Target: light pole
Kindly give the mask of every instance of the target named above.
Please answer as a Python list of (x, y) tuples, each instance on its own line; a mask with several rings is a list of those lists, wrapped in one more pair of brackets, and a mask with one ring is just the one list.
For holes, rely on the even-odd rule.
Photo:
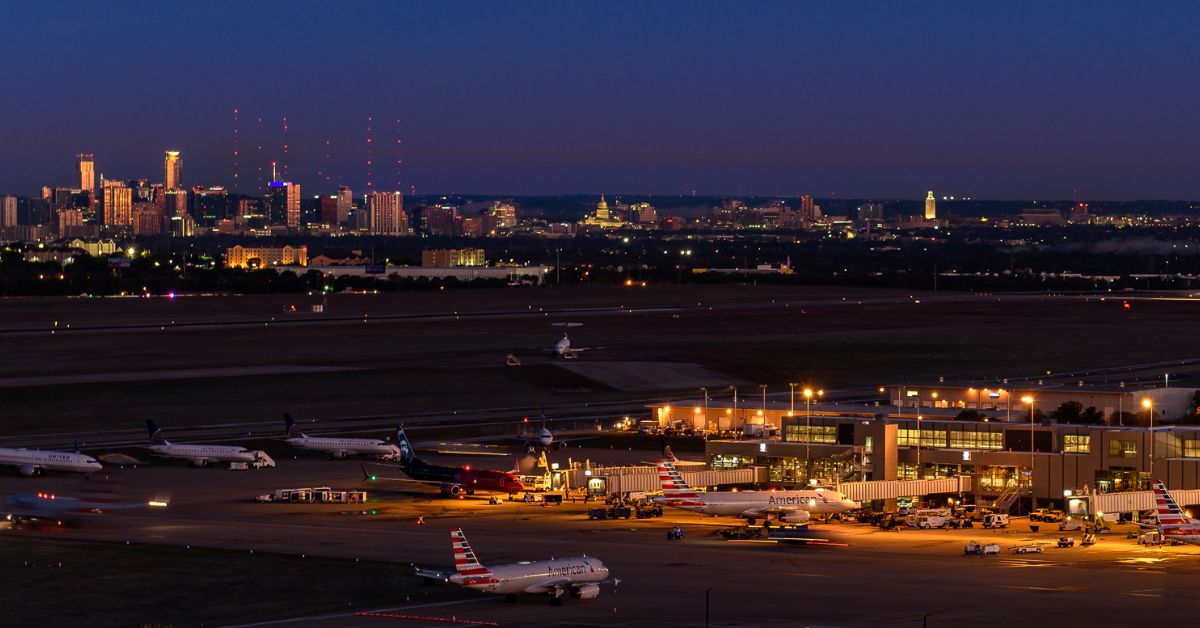
[(810, 388), (806, 388), (802, 391), (806, 401), (806, 434), (805, 438), (806, 450), (806, 480), (811, 479), (807, 476), (811, 474), (811, 457), (810, 452), (812, 435), (811, 432), (811, 400), (814, 392)]
[(1153, 401), (1149, 398), (1145, 398), (1142, 402), (1143, 407), (1146, 408), (1149, 415), (1149, 435), (1150, 439), (1149, 456), (1149, 471), (1151, 482), (1155, 479), (1153, 470), (1154, 464), (1155, 442), (1155, 437), (1153, 431), (1154, 428), (1153, 423), (1154, 418), (1153, 407)]
[(1022, 396), (1021, 401), (1025, 403), (1029, 406), (1030, 416), (1030, 437), (1031, 441), (1030, 482), (1031, 504), (1031, 513), (1036, 507), (1036, 493), (1034, 487), (1035, 448), (1034, 441), (1035, 415), (1034, 396)]
[(767, 389), (767, 385), (763, 384), (765, 385), (760, 385), (762, 396), (762, 406), (764, 425), (766, 422), (766, 403)]
[(790, 405), (789, 412), (794, 415), (795, 390), (798, 383), (789, 383), (790, 399)]

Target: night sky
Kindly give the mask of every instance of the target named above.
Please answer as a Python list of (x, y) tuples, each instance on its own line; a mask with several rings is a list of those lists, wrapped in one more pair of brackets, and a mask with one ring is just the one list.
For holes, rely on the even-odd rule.
[(1002, 199), (1200, 199), (1198, 40), (1200, 3), (983, 2), (487, 2), (35, 2), (0, 0), (0, 193), (36, 194), (42, 184), (71, 186), (76, 152), (95, 152), (97, 170), (110, 178), (162, 177), (162, 150), (182, 150), (186, 184), (233, 184), (232, 109), (240, 107), (242, 192), (256, 192), (259, 166), (282, 158), (281, 116), (289, 117), (289, 177), (314, 193), (346, 182), (360, 192), (366, 181), (366, 117), (375, 116), (375, 188), (396, 189), (396, 120), (403, 136), (402, 188), (422, 194), (691, 193), (920, 198), (929, 187), (944, 195)]

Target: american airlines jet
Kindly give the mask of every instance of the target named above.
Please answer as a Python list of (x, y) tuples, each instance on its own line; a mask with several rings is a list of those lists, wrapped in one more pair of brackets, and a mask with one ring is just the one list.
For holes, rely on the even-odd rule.
[(1178, 505), (1166, 488), (1163, 482), (1155, 479), (1152, 483), (1155, 502), (1155, 510), (1157, 521), (1156, 527), (1165, 538), (1195, 544), (1200, 544), (1200, 520), (1188, 516)]
[(290, 414), (285, 414), (286, 437), (285, 442), (294, 447), (307, 450), (325, 452), (335, 458), (343, 458), (353, 455), (373, 455), (386, 460), (394, 459), (400, 455), (400, 449), (395, 445), (378, 439), (311, 437), (304, 435)]
[(610, 570), (598, 559), (585, 556), (530, 562), (526, 561), (485, 567), (478, 561), (461, 528), (451, 528), (451, 536), (456, 572), (418, 570), (417, 576), (450, 582), (466, 588), (507, 595), (511, 601), (521, 594), (550, 594), (552, 604), (561, 604), (564, 595), (579, 599), (592, 599), (599, 595), (600, 583), (607, 580)]
[(0, 448), (0, 466), (16, 467), (21, 476), (39, 476), (47, 471), (64, 472), (91, 473), (100, 471), (103, 467), (95, 458), (79, 453), (75, 453), (21, 449)]
[(209, 462), (228, 463), (244, 463), (257, 466), (275, 467), (275, 462), (263, 451), (252, 451), (240, 446), (218, 445), (184, 444), (171, 443), (164, 438), (160, 428), (151, 420), (147, 420), (147, 426), (150, 436), (149, 451), (157, 456), (190, 460), (194, 466), (205, 467)]
[(807, 523), (812, 514), (837, 514), (860, 508), (860, 503), (845, 498), (840, 492), (822, 488), (807, 490), (780, 490), (697, 493), (687, 484), (671, 462), (660, 459), (658, 466), (663, 495), (653, 499), (661, 504), (704, 514), (742, 517), (747, 519), (752, 526), (758, 518), (768, 519), (773, 515), (786, 523)]

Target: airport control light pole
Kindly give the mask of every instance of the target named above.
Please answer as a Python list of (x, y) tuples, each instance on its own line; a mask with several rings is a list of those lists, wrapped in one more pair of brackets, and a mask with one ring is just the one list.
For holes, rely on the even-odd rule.
[(798, 384), (794, 383), (789, 383), (790, 401), (789, 416), (794, 414), (795, 391)]
[(1030, 484), (1031, 504), (1030, 511), (1036, 510), (1036, 494), (1034, 486), (1034, 482), (1035, 454), (1036, 450), (1034, 444), (1035, 414), (1034, 397), (1030, 396), (1025, 396), (1020, 399), (1029, 406), (1030, 412), (1030, 431), (1031, 445)]
[[(806, 434), (805, 438), (806, 450), (806, 476), (811, 474), (811, 458), (810, 451), (812, 435), (811, 432), (811, 401), (813, 393), (812, 389), (807, 388), (802, 391), (806, 401)], [(812, 478), (806, 477), (806, 480)]]
[(704, 428), (706, 431), (710, 431), (709, 420), (709, 408), (708, 389), (705, 387), (701, 387), (700, 390), (702, 391), (704, 402)]
[(1149, 436), (1150, 440), (1149, 453), (1149, 474), (1152, 482), (1154, 479), (1154, 461), (1155, 447), (1154, 424), (1153, 401), (1149, 398), (1145, 398), (1142, 402), (1143, 407), (1146, 408), (1149, 415)]

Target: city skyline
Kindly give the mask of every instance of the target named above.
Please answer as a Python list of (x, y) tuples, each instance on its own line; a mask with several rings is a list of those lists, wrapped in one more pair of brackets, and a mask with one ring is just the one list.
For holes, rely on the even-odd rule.
[[(72, 181), (71, 156), (94, 153), (97, 174), (116, 180), (149, 176), (164, 150), (180, 150), (188, 161), (187, 182), (260, 194), (270, 161), (281, 161), (289, 180), (326, 194), (348, 185), (406, 192), (528, 195), (582, 193), (765, 195), (916, 199), (927, 188), (976, 199), (1200, 199), (1190, 139), (1200, 88), (1187, 80), (1190, 51), (1186, 28), (1200, 8), (1180, 5), (1152, 9), (1119, 4), (1007, 5), (994, 9), (934, 3), (901, 6), (758, 4), (734, 9), (717, 4), (665, 4), (639, 9), (596, 5), (460, 5), (362, 4), (352, 12), (313, 3), (156, 7), (129, 2), (99, 7), (65, 2), (74, 8), (26, 6), (8, 13), (25, 26), (0, 45), (10, 63), (4, 77), (20, 96), (0, 102), (4, 150), (0, 151), (0, 193), (23, 194)], [(86, 105), (74, 96), (78, 81), (62, 79), (83, 55), (105, 74), (105, 90), (89, 90)], [(161, 97), (145, 98), (144, 82), (170, 69), (179, 77)], [(112, 24), (128, 24), (138, 35), (115, 40), (105, 35)], [(371, 167), (366, 152), (368, 124), (374, 137)], [(64, 36), (48, 39), (35, 35), (52, 28)], [(235, 108), (239, 153), (234, 169)], [(171, 49), (166, 59), (145, 51)]]

